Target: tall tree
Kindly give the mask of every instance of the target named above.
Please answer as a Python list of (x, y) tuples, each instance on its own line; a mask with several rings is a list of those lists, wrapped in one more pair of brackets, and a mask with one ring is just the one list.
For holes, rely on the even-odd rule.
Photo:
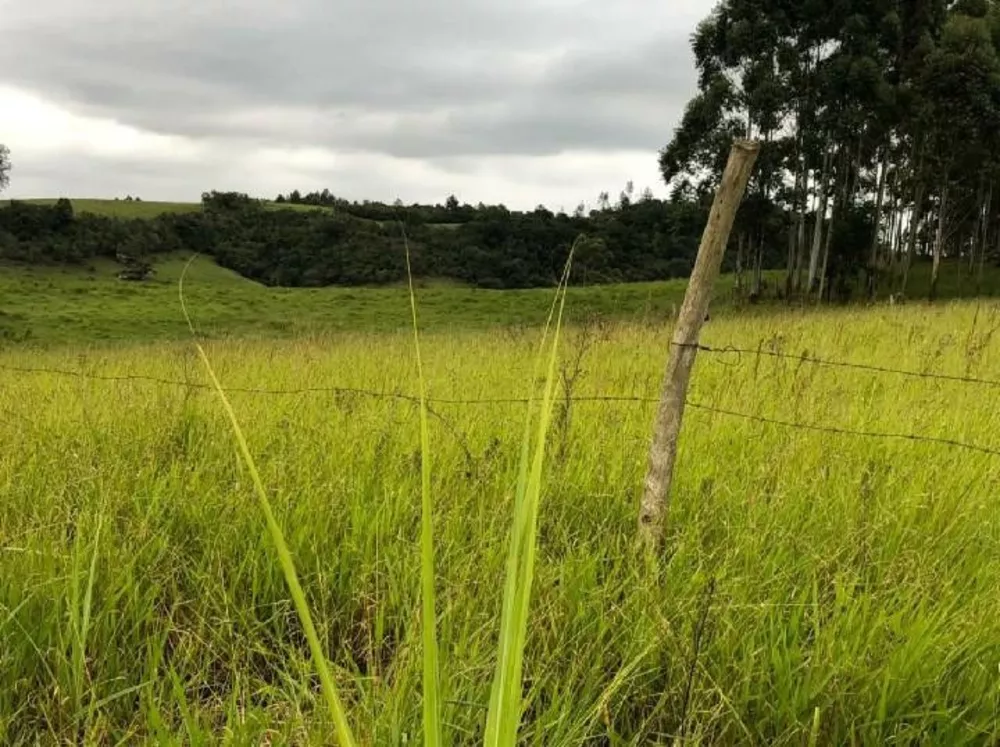
[(0, 143), (0, 193), (9, 185), (9, 176), (11, 168), (10, 156), (10, 152), (8, 147)]
[(976, 13), (972, 15), (957, 11), (949, 16), (938, 44), (927, 57), (919, 81), (922, 102), (921, 125), (927, 141), (927, 153), (937, 205), (937, 226), (933, 247), (933, 260), (930, 296), (935, 297), (940, 277), (940, 268), (953, 225), (961, 222), (963, 213), (982, 212), (985, 175), (995, 176), (997, 131), (1000, 126), (1000, 63), (984, 6), (964, 2), (957, 7)]
[(821, 294), (833, 285), (854, 287), (864, 271), (868, 293), (874, 296), (891, 271), (900, 269), (904, 284), (919, 247), (932, 247), (935, 287), (944, 257), (962, 257), (962, 266), (974, 270), (1000, 240), (1000, 104), (1000, 2), (992, 0), (721, 0), (691, 37), (700, 85), (670, 143), (660, 153), (661, 173), (675, 195), (704, 194), (718, 180), (721, 159), (733, 137), (751, 136), (764, 141), (758, 168), (736, 230), (737, 245), (746, 248), (746, 264), (753, 269), (763, 244), (762, 227), (781, 214), (781, 244), (786, 247), (786, 291)]

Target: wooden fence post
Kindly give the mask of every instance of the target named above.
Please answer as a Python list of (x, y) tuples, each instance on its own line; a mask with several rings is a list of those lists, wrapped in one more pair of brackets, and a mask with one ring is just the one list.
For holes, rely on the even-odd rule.
[(759, 143), (748, 141), (736, 141), (733, 146), (704, 231), (695, 264), (676, 324), (666, 366), (665, 379), (656, 418), (639, 517), (639, 537), (652, 549), (658, 545), (663, 534), (687, 390), (700, 336), (700, 331), (709, 307), (712, 289), (721, 269), (722, 260), (738, 208), (741, 202), (760, 149)]

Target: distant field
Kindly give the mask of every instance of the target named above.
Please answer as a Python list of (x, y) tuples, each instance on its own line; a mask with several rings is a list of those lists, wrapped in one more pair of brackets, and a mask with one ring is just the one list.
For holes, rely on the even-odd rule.
[[(183, 258), (171, 258), (156, 265), (156, 278), (143, 284), (116, 280), (117, 265), (108, 261), (94, 263), (92, 272), (82, 268), (52, 268), (0, 265), (0, 339), (21, 340), (39, 344), (182, 339), (189, 335), (178, 306), (177, 283), (184, 265)], [(402, 330), (410, 323), (409, 301), (405, 287), (367, 288), (269, 289), (222, 268), (209, 259), (200, 257), (191, 268), (185, 288), (188, 302), (201, 332), (210, 336), (293, 336), (331, 332), (380, 332)], [(552, 290), (493, 291), (474, 289), (451, 283), (430, 283), (420, 289), (421, 317), (425, 329), (477, 329), (541, 323), (548, 314)], [(671, 315), (682, 299), (686, 281), (570, 289), (570, 318), (578, 321), (597, 315), (613, 318), (663, 320)], [(719, 284), (719, 313), (727, 303), (733, 279), (724, 277)]]
[[(99, 342), (135, 342), (186, 338), (189, 332), (181, 316), (177, 296), (177, 282), (185, 262), (181, 256), (159, 259), (153, 280), (140, 284), (117, 280), (118, 265), (105, 259), (84, 267), (48, 267), (0, 264), (0, 340), (29, 342), (33, 344), (85, 344)], [(214, 337), (287, 337), (334, 332), (390, 332), (407, 328), (410, 322), (408, 294), (404, 286), (306, 289), (267, 288), (220, 267), (208, 258), (198, 258), (190, 271), (185, 293), (202, 334)], [(539, 325), (546, 318), (552, 296), (551, 289), (496, 291), (470, 288), (451, 281), (420, 281), (421, 321), (427, 331)], [(606, 319), (659, 322), (671, 318), (682, 301), (687, 280), (570, 288), (568, 302), (568, 321), (577, 323), (598, 316)], [(973, 283), (963, 265), (945, 265), (940, 290), (943, 299), (960, 297), (971, 292)], [(712, 311), (715, 316), (732, 314), (734, 277), (724, 275), (718, 282)], [(929, 266), (916, 266), (913, 281), (914, 296), (926, 293)], [(756, 307), (743, 307), (741, 314), (769, 314), (789, 308), (779, 301)], [(1000, 270), (991, 267), (984, 288), (991, 293), (1000, 289)], [(782, 273), (768, 273), (771, 283), (780, 282)], [(812, 305), (794, 307), (797, 313), (810, 313)]]
[[(201, 211), (202, 207), (201, 202), (179, 202), (131, 201), (107, 199), (70, 198), (75, 212), (127, 219), (136, 218), (152, 218), (165, 213), (184, 213)], [(313, 210), (321, 210), (325, 208), (315, 206), (268, 202), (265, 206), (271, 209)], [(20, 199), (20, 201), (37, 204), (50, 205), (56, 203), (56, 198)], [(6, 199), (2, 204), (10, 204)]]

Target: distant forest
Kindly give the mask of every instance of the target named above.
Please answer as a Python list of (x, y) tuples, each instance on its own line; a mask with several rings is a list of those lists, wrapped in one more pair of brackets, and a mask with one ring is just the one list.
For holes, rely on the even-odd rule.
[[(302, 196), (295, 192), (270, 203), (239, 193), (205, 192), (200, 211), (162, 215), (149, 219), (124, 219), (74, 212), (71, 201), (63, 199), (50, 206), (15, 201), (0, 210), (0, 257), (31, 263), (84, 263), (95, 257), (115, 258), (132, 267), (148, 266), (154, 255), (184, 250), (209, 254), (221, 265), (270, 286), (374, 285), (398, 282), (406, 277), (403, 235), (409, 242), (414, 273), (417, 277), (452, 279), (483, 288), (503, 289), (548, 286), (557, 283), (572, 245), (576, 242), (573, 281), (581, 285), (685, 277), (690, 273), (707, 216), (707, 201), (695, 199), (668, 201), (654, 199), (648, 192), (633, 200), (629, 186), (614, 203), (604, 194), (599, 208), (586, 213), (581, 205), (573, 214), (555, 213), (541, 206), (531, 211), (512, 211), (501, 205), (462, 205), (452, 196), (442, 205), (391, 205), (375, 202), (348, 202), (325, 191)], [(764, 254), (762, 267), (779, 267), (784, 255), (779, 251)], [(317, 206), (312, 210), (282, 209), (292, 203)], [(780, 224), (774, 224), (775, 240), (766, 244), (780, 247)]]

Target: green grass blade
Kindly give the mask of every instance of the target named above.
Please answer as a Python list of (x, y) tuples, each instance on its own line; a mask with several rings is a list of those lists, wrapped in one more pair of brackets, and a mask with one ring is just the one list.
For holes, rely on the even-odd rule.
[(72, 606), (72, 652), (75, 717), (78, 728), (84, 711), (83, 703), (86, 675), (86, 653), (92, 610), (93, 593), (100, 536), (103, 517), (99, 516), (94, 538), (83, 599), (79, 599), (79, 556), (82, 537), (78, 532), (74, 550), (74, 556)]
[[(547, 434), (552, 419), (558, 347), (572, 256), (571, 252), (545, 328), (533, 378), (532, 393), (525, 424), (504, 593), (498, 654), (484, 741), (487, 747), (513, 747), (516, 743), (522, 708), (521, 682), (528, 616), (536, 550), (535, 546)], [(533, 451), (531, 435), (534, 419), (532, 411), (535, 398), (534, 384), (554, 319), (555, 328), (550, 345), (545, 382), (537, 420)]]
[(431, 474), (426, 385), (422, 364), (415, 290), (414, 289), (409, 246), (404, 226), (400, 224), (404, 242), (416, 360), (419, 383), (421, 458), (421, 580), (423, 664), (423, 716), (424, 742), (427, 747), (438, 747), (442, 742), (439, 656), (436, 627), (436, 612), (433, 525), (433, 505), (430, 480)]
[[(96, 527), (86, 589), (83, 602), (83, 612), (79, 646), (80, 681), (82, 686), (83, 668), (86, 658), (86, 648), (89, 635), (92, 612), (94, 583), (96, 575), (98, 552), (103, 519), (103, 515), (99, 515)], [(82, 701), (77, 705), (82, 705)]]
[(811, 731), (810, 730), (809, 747), (814, 747), (818, 744), (821, 721), (821, 712), (818, 706), (814, 708), (814, 713)]
[(509, 674), (508, 662), (511, 655), (507, 644), (512, 642), (514, 607), (516, 602), (526, 516), (523, 510), (530, 468), (531, 437), (536, 389), (536, 381), (542, 368), (545, 347), (550, 327), (558, 306), (559, 296), (558, 291), (552, 302), (535, 361), (530, 382), (529, 396), (522, 436), (518, 473), (513, 510), (513, 519), (509, 544), (501, 616), (498, 655), (487, 720), (484, 745), (499, 745), (501, 739), (500, 732), (503, 722), (502, 715), (508, 708), (509, 689), (507, 685)]
[[(195, 337), (194, 344), (209, 376), (212, 386), (218, 395), (230, 422), (240, 452), (250, 474), (259, 502), (297, 613), (306, 635), (314, 665), (320, 678), (322, 691), (335, 727), (338, 742), (344, 747), (352, 747), (356, 744), (320, 641), (290, 552), (279, 524), (275, 516), (241, 426), (204, 350)], [(184, 276), (195, 257), (191, 257), (177, 285), (183, 315), (194, 337), (195, 330), (187, 309), (183, 293)]]

